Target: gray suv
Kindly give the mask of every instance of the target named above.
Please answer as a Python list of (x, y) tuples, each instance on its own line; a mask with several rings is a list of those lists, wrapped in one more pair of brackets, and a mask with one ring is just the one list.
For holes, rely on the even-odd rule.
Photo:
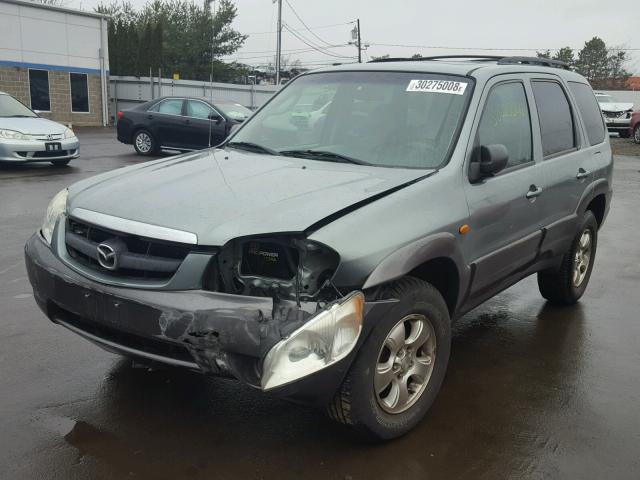
[(127, 167), (80, 181), (57, 194), (48, 207), (43, 226), (26, 244), (26, 265), (38, 305), (52, 321), (110, 351), (135, 358), (238, 379), (255, 388), (306, 403), (326, 407), (331, 417), (369, 436), (386, 440), (401, 435), (417, 425), (434, 401), (444, 379), (450, 354), (452, 321), (530, 274), (537, 274), (540, 292), (550, 303), (576, 304), (586, 289), (594, 263), (598, 233), (608, 212), (612, 193), (612, 155), (603, 119), (588, 81), (557, 62), (525, 58), (434, 58), (414, 61), (399, 59), (333, 67), (304, 74), (292, 81), (217, 148)]

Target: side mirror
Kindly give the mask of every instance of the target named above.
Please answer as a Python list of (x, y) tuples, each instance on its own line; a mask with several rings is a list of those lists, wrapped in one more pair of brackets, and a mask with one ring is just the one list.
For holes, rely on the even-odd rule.
[(216, 113), (211, 113), (208, 118), (214, 122), (214, 123), (219, 124), (224, 120), (223, 117)]
[(505, 145), (501, 144), (494, 144), (490, 145), (481, 145), (475, 155), (475, 161), (471, 162), (469, 175), (471, 182), (477, 182), (483, 178), (493, 176), (505, 168), (509, 159), (509, 154)]

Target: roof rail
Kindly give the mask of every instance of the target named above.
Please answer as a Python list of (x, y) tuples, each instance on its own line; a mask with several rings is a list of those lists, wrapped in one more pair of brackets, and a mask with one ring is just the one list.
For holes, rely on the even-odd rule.
[(534, 65), (571, 70), (571, 65), (561, 61), (537, 57), (512, 56), (512, 57), (484, 55), (442, 55), (440, 56), (434, 56), (413, 58), (407, 57), (398, 57), (380, 58), (368, 61), (368, 63), (378, 63), (408, 61), (424, 61), (441, 60), (458, 59), (462, 60), (466, 59), (478, 61), (496, 61), (498, 65)]
[(467, 59), (489, 61), (495, 61), (503, 59), (503, 56), (477, 55), (439, 55), (441, 56), (418, 57), (414, 58), (410, 57), (397, 57), (379, 58), (371, 60), (367, 63), (382, 63), (387, 62), (410, 61), (427, 61), (436, 60), (459, 59)]
[(550, 67), (571, 70), (571, 66), (566, 63), (561, 61), (538, 57), (512, 56), (514, 57), (504, 57), (497, 62), (498, 64), (503, 65), (521, 64), (522, 65), (534, 65)]

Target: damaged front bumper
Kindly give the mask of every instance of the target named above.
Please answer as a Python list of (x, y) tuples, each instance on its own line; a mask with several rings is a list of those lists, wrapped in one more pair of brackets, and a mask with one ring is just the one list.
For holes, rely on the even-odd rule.
[[(229, 294), (199, 290), (165, 291), (119, 287), (95, 282), (74, 271), (57, 258), (39, 234), (34, 234), (25, 246), (26, 266), (37, 304), (50, 319), (110, 351), (211, 374), (233, 377), (255, 387), (272, 391), (281, 396), (290, 397), (306, 403), (321, 404), (329, 401), (341, 383), (359, 348), (371, 329), (393, 304), (387, 301), (364, 303), (362, 329), (347, 353), (343, 352), (334, 363), (282, 385), (271, 388), (262, 381), (264, 360), (272, 350), (278, 351), (289, 336), (295, 336), (295, 332), (283, 329), (272, 298)], [(316, 303), (303, 304), (299, 307), (306, 311), (303, 325), (327, 313), (328, 308), (315, 313)]]

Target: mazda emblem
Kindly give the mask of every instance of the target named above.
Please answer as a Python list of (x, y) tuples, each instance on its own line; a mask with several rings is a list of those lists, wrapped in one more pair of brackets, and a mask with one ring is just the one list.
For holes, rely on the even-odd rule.
[(108, 270), (113, 271), (117, 269), (118, 265), (118, 260), (116, 252), (112, 246), (102, 243), (97, 246), (97, 258), (100, 265), (104, 268)]

